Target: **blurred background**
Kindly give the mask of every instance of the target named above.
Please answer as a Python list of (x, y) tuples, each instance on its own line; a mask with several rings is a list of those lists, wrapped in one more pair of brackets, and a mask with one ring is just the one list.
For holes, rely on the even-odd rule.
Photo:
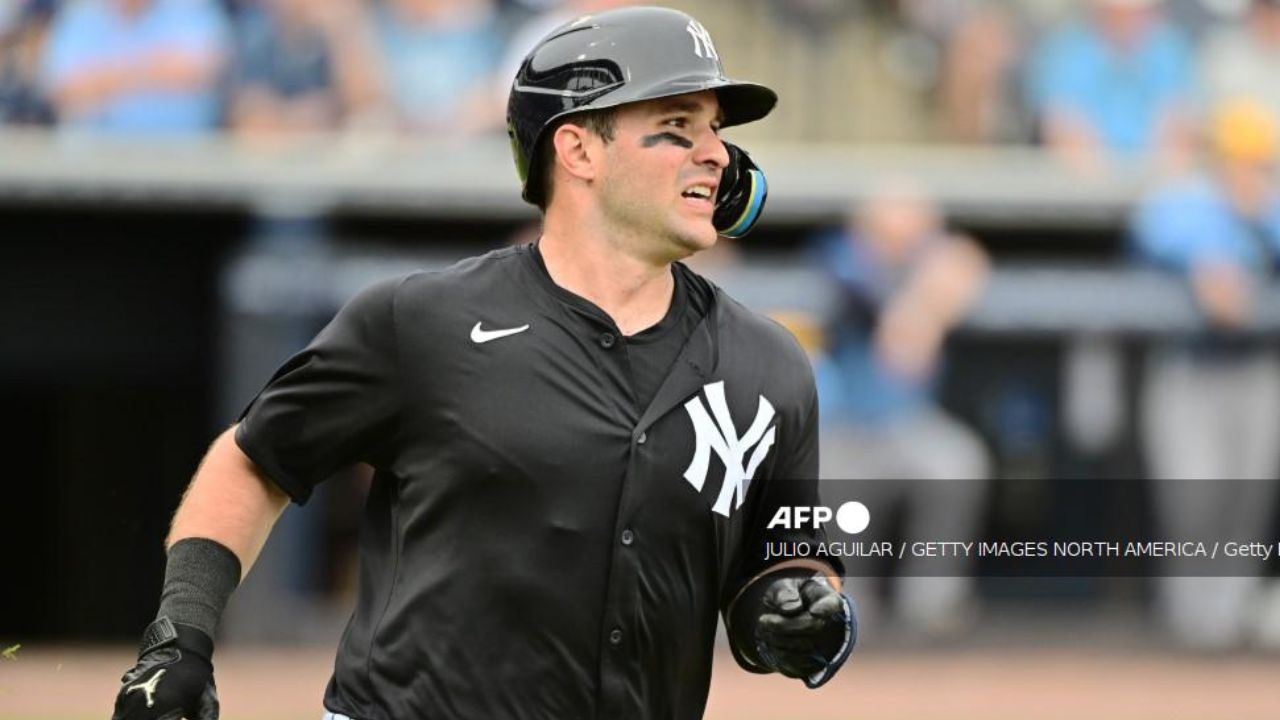
[[(1280, 294), (1273, 279), (1280, 253), (1280, 198), (1275, 183), (1280, 96), (1280, 0), (670, 0), (708, 27), (729, 73), (777, 88), (782, 102), (768, 121), (728, 131), (769, 172), (771, 193), (762, 224), (747, 240), (722, 245), (691, 263), (747, 304), (784, 322), (811, 352), (819, 380), (828, 498), (839, 498), (851, 478), (899, 478), (900, 525), (959, 533), (1034, 532), (1068, 523), (1097, 535), (1136, 528), (1169, 534), (1230, 532), (1274, 543), (1280, 456)], [(208, 442), (238, 415), (278, 364), (307, 342), (345, 299), (376, 279), (537, 238), (536, 214), (521, 202), (504, 129), (505, 96), (522, 55), (556, 24), (623, 0), (0, 0), (0, 406), (8, 417), (0, 544), (0, 719), (102, 717), (158, 600), (168, 519)], [(815, 695), (719, 664), (708, 717), (951, 718), (1274, 718), (1280, 705), (1280, 588), (1271, 563), (1247, 578), (1024, 578), (992, 568), (958, 568), (954, 577), (851, 578), (864, 615), (863, 646), (837, 680)], [(218, 672), (226, 718), (315, 718), (351, 596), (364, 472), (326, 483), (306, 508), (290, 508), (222, 622)], [(958, 481), (950, 492), (921, 494), (910, 481)]]

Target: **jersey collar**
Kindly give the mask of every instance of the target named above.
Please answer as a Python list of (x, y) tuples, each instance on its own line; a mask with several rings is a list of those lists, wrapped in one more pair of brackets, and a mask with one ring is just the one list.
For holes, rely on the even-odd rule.
[[(672, 368), (643, 414), (635, 429), (636, 434), (643, 432), (655, 422), (699, 392), (705, 384), (713, 381), (719, 365), (719, 330), (725, 305), (719, 288), (712, 284), (711, 303), (674, 362)], [(518, 248), (525, 257), (524, 267), (536, 286), (542, 290), (541, 297), (556, 302), (564, 303), (577, 312), (613, 326), (611, 319), (592, 303), (556, 285), (535, 252), (533, 243)], [(675, 272), (687, 273), (693, 282), (710, 283), (681, 264), (676, 264)]]

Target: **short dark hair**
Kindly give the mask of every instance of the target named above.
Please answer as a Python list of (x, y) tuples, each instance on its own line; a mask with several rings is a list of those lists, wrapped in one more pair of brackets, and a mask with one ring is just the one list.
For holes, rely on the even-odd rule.
[(534, 153), (534, 163), (530, 170), (530, 195), (535, 204), (544, 212), (550, 204), (552, 197), (552, 182), (556, 157), (553, 139), (555, 133), (562, 125), (570, 123), (581, 126), (599, 137), (606, 143), (612, 142), (615, 136), (616, 124), (616, 115), (614, 107), (589, 110), (572, 114), (558, 120), (548, 127)]

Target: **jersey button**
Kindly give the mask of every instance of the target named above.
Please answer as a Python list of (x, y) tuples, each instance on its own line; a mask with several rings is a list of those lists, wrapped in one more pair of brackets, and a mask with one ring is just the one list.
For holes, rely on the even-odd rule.
[(617, 339), (615, 335), (609, 332), (605, 332), (599, 336), (599, 343), (601, 347), (607, 350), (612, 348), (616, 343)]
[(637, 439), (637, 443), (641, 445), (645, 444), (647, 440), (647, 433), (642, 431)]
[(628, 546), (632, 544), (634, 540), (634, 534), (632, 530), (628, 529), (624, 529), (621, 534), (621, 541), (623, 545)]
[(620, 629), (614, 628), (609, 635), (609, 643), (615, 647), (621, 644), (624, 635)]

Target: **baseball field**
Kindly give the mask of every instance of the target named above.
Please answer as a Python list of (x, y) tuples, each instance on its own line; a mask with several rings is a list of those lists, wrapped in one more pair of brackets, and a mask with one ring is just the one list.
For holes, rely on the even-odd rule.
[[(1173, 650), (1153, 641), (1135, 641), (1126, 629), (1096, 624), (1078, 631), (1064, 624), (1039, 641), (1028, 630), (1012, 633), (989, 626), (982, 637), (950, 647), (915, 647), (899, 641), (868, 642), (833, 682), (815, 693), (785, 678), (753, 676), (738, 670), (726, 651), (719, 654), (706, 716), (707, 720), (847, 720), (1273, 720), (1280, 711), (1279, 659), (1259, 653), (1207, 654)], [(0, 717), (4, 720), (101, 720), (108, 717), (119, 674), (132, 660), (130, 647), (38, 646), (21, 648), (12, 659), (0, 661)], [(319, 700), (333, 659), (328, 647), (293, 649), (228, 645), (216, 657), (223, 718), (231, 720), (316, 720), (320, 714)]]

